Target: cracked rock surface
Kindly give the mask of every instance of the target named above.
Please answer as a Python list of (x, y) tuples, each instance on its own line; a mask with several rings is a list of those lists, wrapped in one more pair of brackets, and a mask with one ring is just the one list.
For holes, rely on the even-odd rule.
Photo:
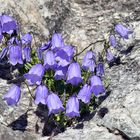
[[(0, 0), (0, 12), (8, 14), (14, 17), (20, 24), (22, 32), (33, 32), (36, 40), (37, 44), (47, 40), (54, 31), (61, 32), (67, 43), (77, 46), (79, 51), (98, 39), (102, 39), (111, 28), (115, 22), (123, 22), (133, 27), (134, 28), (135, 42), (134, 46), (131, 51), (124, 55), (121, 55), (121, 60), (123, 63), (106, 69), (106, 76), (110, 81), (110, 92), (108, 96), (97, 109), (94, 116), (88, 121), (83, 121), (83, 128), (75, 129), (69, 128), (64, 132), (52, 138), (55, 140), (104, 140), (140, 140), (140, 76), (140, 16), (140, 4), (139, 0), (62, 0)], [(49, 137), (41, 137), (41, 133), (35, 134), (34, 126), (37, 119), (32, 110), (26, 113), (29, 103), (28, 97), (26, 93), (27, 89), (23, 86), (24, 91), (22, 100), (20, 102), (19, 106), (15, 107), (9, 107), (2, 101), (1, 97), (10, 87), (6, 80), (0, 79), (0, 140), (37, 140), (47, 140)], [(24, 118), (24, 122), (17, 126), (22, 131), (13, 131), (11, 128), (4, 126), (11, 123), (21, 117)], [(92, 46), (99, 52), (102, 48), (102, 43), (98, 43)], [(1, 65), (0, 70), (0, 77), (4, 78), (3, 75), (5, 71)], [(35, 108), (34, 103), (31, 109)]]
[[(140, 118), (139, 120), (140, 112), (140, 80), (139, 76), (140, 72), (140, 59), (139, 55), (140, 51), (140, 44), (139, 40), (136, 40), (136, 43), (134, 47), (131, 52), (127, 52), (129, 53), (123, 58), (122, 59), (123, 64), (122, 64), (115, 66), (106, 69), (106, 77), (111, 80), (110, 81), (110, 89), (111, 91), (108, 96), (101, 104), (98, 108), (93, 118), (89, 121), (84, 122), (84, 127), (81, 129), (69, 129), (65, 132), (55, 137), (56, 140), (62, 139), (62, 140), (67, 138), (70, 140), (74, 139), (79, 140), (83, 139), (92, 140), (105, 140), (103, 139), (109, 140), (111, 139), (116, 140), (120, 140), (124, 139), (129, 140), (139, 140), (140, 138)], [(139, 29), (140, 27), (136, 27), (135, 31)]]

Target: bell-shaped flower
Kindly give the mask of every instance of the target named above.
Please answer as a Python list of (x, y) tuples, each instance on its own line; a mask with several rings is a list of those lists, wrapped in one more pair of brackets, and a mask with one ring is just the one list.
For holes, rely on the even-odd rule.
[(66, 77), (67, 69), (69, 68), (65, 67), (58, 66), (55, 72), (54, 77), (57, 81), (58, 80), (64, 79), (65, 81)]
[(60, 111), (64, 111), (64, 106), (63, 108), (62, 102), (59, 97), (55, 94), (54, 93), (50, 93), (47, 98), (46, 101), (46, 103), (48, 107), (49, 111), (49, 115), (53, 113), (54, 114), (56, 114), (60, 112)]
[(47, 51), (44, 55), (44, 67), (47, 69), (55, 69), (57, 65), (56, 61), (55, 60), (55, 56), (53, 52), (51, 51)]
[(109, 40), (109, 42), (110, 46), (114, 47), (118, 44), (117, 43), (116, 39), (114, 35), (110, 35)]
[(128, 35), (133, 33), (133, 32), (121, 24), (117, 24), (115, 27), (115, 30), (122, 38), (127, 39), (128, 39)]
[(24, 50), (24, 55), (26, 62), (30, 62), (31, 60), (31, 59), (30, 55), (31, 51), (30, 47), (25, 47)]
[(35, 84), (40, 85), (42, 80), (43, 75), (44, 77), (44, 72), (45, 70), (43, 66), (41, 65), (43, 64), (37, 64), (33, 66), (32, 67), (29, 71), (28, 73), (24, 74), (24, 76), (27, 80), (29, 85), (31, 85)]
[(106, 58), (109, 63), (114, 62), (116, 58), (115, 57), (108, 49), (106, 52)]
[(64, 45), (66, 46), (62, 47), (63, 52), (65, 52), (68, 56), (70, 60), (73, 58), (74, 54), (74, 47), (70, 45)]
[(2, 15), (0, 18), (2, 30), (3, 33), (7, 32), (5, 33), (11, 33), (9, 34), (13, 33), (14, 30), (17, 30), (17, 24), (15, 20), (11, 17), (7, 15)]
[(16, 105), (19, 101), (21, 93), (20, 87), (16, 85), (13, 85), (7, 93), (7, 94), (4, 95), (3, 98), (7, 103), (9, 105)]
[(56, 52), (55, 56), (56, 60), (57, 61), (59, 66), (65, 67), (65, 66), (69, 65), (73, 57), (74, 53), (74, 47), (67, 45), (68, 46), (60, 47), (62, 48), (57, 51)]
[(69, 98), (66, 105), (66, 114), (65, 115), (69, 117), (74, 117), (78, 116), (79, 117), (80, 116), (79, 109), (79, 101), (77, 97), (73, 96)]
[(77, 85), (83, 81), (81, 75), (80, 65), (76, 62), (75, 62), (71, 64), (70, 64), (68, 68), (67, 77), (67, 81), (65, 82), (70, 83), (73, 85)]
[(46, 105), (46, 101), (48, 94), (48, 88), (44, 85), (39, 85), (36, 90), (35, 93), (35, 104), (37, 104), (41, 103), (45, 105)]
[(32, 37), (30, 33), (28, 33), (24, 35), (21, 37), (22, 44), (27, 45), (31, 45), (32, 39)]
[(64, 42), (62, 37), (61, 34), (57, 33), (54, 33), (52, 37), (52, 48), (51, 46), (52, 50), (56, 51), (62, 47), (64, 46)]
[(96, 76), (92, 76), (90, 80), (91, 86), (91, 92), (93, 92), (95, 96), (97, 96), (101, 93), (105, 92), (105, 88), (100, 78), (101, 77)]
[(91, 98), (92, 92), (91, 91), (91, 87), (87, 84), (85, 84), (79, 92), (77, 97), (79, 98), (77, 99), (81, 99), (84, 103), (89, 103)]
[(17, 45), (18, 46), (11, 45), (13, 46), (9, 46), (9, 61), (12, 65), (16, 65), (17, 63), (22, 64), (23, 64), (22, 55), (22, 50), (21, 46)]
[(88, 51), (85, 56), (82, 62), (82, 67), (84, 70), (88, 70), (92, 72), (94, 72), (95, 68), (95, 55), (92, 51)]
[(104, 75), (104, 64), (101, 62), (99, 62), (96, 67), (96, 74), (97, 76), (101, 76)]
[(0, 53), (0, 60), (2, 60), (6, 55), (8, 51), (8, 47), (4, 47)]

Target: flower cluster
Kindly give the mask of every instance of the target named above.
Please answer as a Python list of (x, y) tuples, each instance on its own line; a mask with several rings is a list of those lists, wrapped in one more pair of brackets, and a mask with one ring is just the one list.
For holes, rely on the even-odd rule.
[[(36, 86), (34, 97), (34, 103), (38, 105), (42, 104), (48, 107), (48, 115), (53, 114), (58, 114), (63, 112), (64, 115), (70, 117), (79, 117), (81, 110), (81, 104), (85, 104), (89, 105), (91, 101), (94, 97), (97, 97), (101, 94), (106, 92), (106, 88), (103, 81), (105, 72), (104, 71), (104, 63), (105, 61), (102, 53), (98, 56), (92, 49), (87, 51), (81, 63), (78, 61), (75, 49), (75, 47), (71, 45), (66, 45), (60, 33), (54, 33), (47, 43), (42, 44), (41, 46), (36, 49), (36, 55), (31, 56), (32, 52), (31, 47), (32, 37), (30, 33), (25, 34), (21, 35), (18, 31), (18, 27), (16, 21), (11, 17), (3, 14), (0, 18), (1, 31), (0, 34), (0, 41), (4, 42), (5, 46), (0, 53), (0, 57), (1, 61), (5, 56), (8, 56), (8, 62), (14, 66), (18, 64), (26, 65), (27, 62), (31, 67), (24, 73), (24, 77), (27, 82), (28, 86)], [(20, 85), (13, 85), (9, 91), (2, 97), (7, 103), (9, 105), (16, 105), (19, 101), (21, 94)], [(115, 60), (115, 56), (109, 51), (110, 46), (114, 48), (117, 46), (117, 43), (115, 35), (111, 34), (109, 38), (109, 42), (107, 43), (107, 47), (105, 46), (104, 50), (106, 53), (106, 58), (108, 62), (112, 62)], [(114, 32), (124, 39), (128, 39), (128, 35), (133, 32), (129, 30), (121, 24), (116, 24)], [(31, 64), (31, 60), (35, 57), (39, 60)]]
[[(55, 33), (52, 37), (49, 43), (45, 44), (37, 49), (39, 59), (41, 58), (43, 59), (43, 63), (39, 63), (32, 66), (28, 73), (24, 74), (24, 76), (30, 86), (34, 85), (38, 85), (37, 86), (35, 93), (35, 103), (37, 104), (41, 103), (48, 106), (49, 114), (53, 113), (54, 114), (58, 113), (65, 110), (62, 102), (60, 98), (64, 95), (59, 95), (59, 93), (53, 88), (54, 84), (54, 81), (60, 82), (58, 81), (62, 80), (65, 85), (70, 84), (72, 88), (78, 87), (77, 94), (75, 91), (71, 91), (68, 96), (68, 100), (66, 103), (66, 111), (65, 115), (71, 117), (80, 116), (79, 109), (79, 100), (83, 101), (86, 104), (90, 102), (91, 96), (93, 93), (96, 97), (97, 96), (101, 93), (105, 93), (105, 88), (101, 79), (101, 77), (104, 73), (104, 66), (101, 62), (96, 65), (95, 59), (95, 53), (91, 50), (87, 52), (84, 58), (81, 67), (77, 60), (75, 60), (74, 55), (75, 50), (73, 46), (69, 45), (65, 45), (61, 35), (57, 33)], [(19, 96), (19, 92), (16, 93), (12, 88), (7, 94), (8, 98), (3, 97), (7, 101), (13, 99), (14, 101), (10, 104), (17, 104), (19, 100), (16, 99), (21, 97)], [(18, 95), (16, 97), (14, 96), (9, 96), (14, 93), (13, 92)], [(82, 75), (82, 73), (86, 73), (86, 79)], [(16, 88), (20, 88), (18, 87), (16, 86)]]
[(120, 44), (118, 43), (119, 41), (117, 43), (117, 40), (121, 39), (128, 40), (129, 38), (129, 34), (130, 36), (133, 32), (132, 30), (125, 27), (124, 25), (120, 24), (116, 24), (115, 27), (114, 31), (112, 31), (114, 32), (110, 34), (109, 38), (109, 42), (110, 48), (106, 49), (106, 57), (108, 62), (111, 63), (115, 61), (116, 59), (116, 58), (113, 53), (112, 50), (114, 49), (118, 49), (118, 48)]
[[(14, 67), (17, 64), (23, 64), (25, 59), (26, 62), (30, 62), (31, 58), (30, 57), (31, 47), (32, 37), (30, 33), (24, 34), (21, 35), (18, 31), (18, 26), (16, 21), (11, 17), (7, 15), (1, 15), (0, 18), (0, 27), (1, 25), (0, 32), (0, 42), (6, 47), (3, 47), (1, 52), (0, 55), (0, 60), (2, 60), (7, 54), (9, 61), (9, 63), (13, 65)], [(25, 53), (22, 53), (23, 52)]]

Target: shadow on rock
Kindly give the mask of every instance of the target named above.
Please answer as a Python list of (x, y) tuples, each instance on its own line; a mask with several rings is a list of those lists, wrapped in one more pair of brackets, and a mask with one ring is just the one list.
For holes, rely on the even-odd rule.
[[(110, 95), (111, 91), (107, 91), (109, 92), (106, 92), (106, 94), (100, 96), (98, 99), (97, 103), (94, 104), (93, 109), (94, 111), (90, 113), (88, 112), (86, 113), (78, 119), (79, 122), (89, 121), (97, 114), (95, 113), (99, 113), (99, 115), (102, 119), (104, 117), (107, 112), (108, 114), (108, 109), (104, 107), (104, 108), (99, 109), (101, 110), (97, 110), (97, 109), (106, 98)], [(78, 127), (80, 126), (75, 126)]]
[(104, 107), (102, 108), (98, 111), (98, 115), (101, 119), (102, 118), (109, 112), (108, 108)]
[(133, 50), (134, 46), (135, 45), (132, 45), (125, 50), (121, 51), (121, 54), (127, 55), (128, 54)]
[(43, 137), (44, 136), (54, 136), (58, 134), (59, 133), (64, 132), (64, 128), (57, 122), (54, 120), (54, 116), (53, 114), (49, 115), (48, 114), (48, 110), (47, 106), (43, 105), (44, 104), (39, 104), (35, 112), (35, 113), (38, 117), (40, 120), (41, 124), (40, 125), (38, 121), (35, 126), (36, 132), (37, 133), (38, 133), (40, 128), (38, 127), (43, 124), (44, 125), (41, 131)]
[(22, 115), (16, 120), (7, 126), (13, 129), (14, 130), (18, 130), (24, 132), (25, 131), (28, 124), (27, 118), (28, 116), (27, 117), (27, 112)]

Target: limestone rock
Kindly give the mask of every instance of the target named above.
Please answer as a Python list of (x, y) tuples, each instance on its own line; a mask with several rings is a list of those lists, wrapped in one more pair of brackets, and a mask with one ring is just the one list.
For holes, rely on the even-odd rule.
[[(0, 13), (8, 14), (14, 17), (19, 23), (22, 32), (33, 32), (34, 36), (35, 48), (42, 42), (47, 41), (51, 34), (55, 32), (59, 32), (62, 33), (66, 43), (71, 44), (78, 47), (79, 52), (90, 44), (97, 40), (104, 39), (104, 38), (112, 28), (114, 23), (118, 22), (122, 22), (134, 29), (135, 44), (133, 44), (131, 51), (121, 55), (121, 61), (124, 63), (106, 69), (106, 75), (110, 81), (110, 89), (111, 91), (108, 97), (103, 97), (105, 99), (97, 109), (96, 115), (89, 121), (83, 122), (83, 128), (79, 129), (74, 129), (68, 128), (65, 132), (54, 137), (53, 139), (60, 140), (67, 139), (86, 140), (120, 140), (125, 139), (136, 140), (140, 140), (140, 98), (139, 94), (140, 90), (139, 76), (140, 70), (140, 43), (139, 41), (140, 37), (139, 33), (140, 29), (140, 4), (139, 0), (99, 0), (55, 0), (4, 0), (0, 0)], [(39, 135), (35, 135), (35, 127), (34, 125), (37, 119), (33, 111), (36, 105), (32, 106), (30, 111), (26, 114), (29, 103), (28, 97), (27, 90), (25, 87), (21, 87), (25, 90), (22, 95), (22, 99), (17, 107), (8, 107), (1, 98), (0, 99), (0, 122), (3, 124), (0, 129), (0, 139), (11, 140), (19, 139), (20, 140), (35, 139), (34, 137), (38, 138), (40, 140), (47, 140), (49, 137), (41, 137), (41, 131)], [(4, 80), (0, 79), (0, 97), (9, 89), (10, 85)], [(99, 53), (103, 48), (102, 43), (98, 43), (90, 46), (95, 49)], [(15, 123), (10, 126), (26, 132), (23, 133), (18, 131), (14, 131), (10, 128), (5, 127), (4, 125), (10, 124), (17, 120), (19, 123)], [(0, 77), (5, 78), (3, 77), (4, 69), (0, 69)], [(103, 112), (103, 117), (101, 113), (104, 109), (109, 111)], [(25, 121), (19, 121), (21, 118)], [(34, 135), (30, 135), (34, 133)]]

